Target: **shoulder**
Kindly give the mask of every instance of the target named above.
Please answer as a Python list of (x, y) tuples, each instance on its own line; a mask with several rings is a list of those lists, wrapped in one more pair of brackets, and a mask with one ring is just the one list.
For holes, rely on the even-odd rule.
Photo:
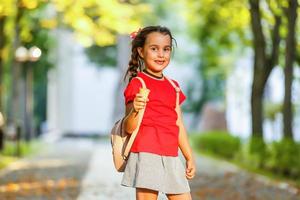
[(139, 75), (137, 77), (133, 77), (128, 83), (128, 87), (130, 85), (139, 86), (143, 85), (142, 84), (140, 80), (138, 79), (141, 78)]
[(176, 80), (172, 79), (171, 79), (175, 84), (177, 87), (180, 87), (178, 82)]
[(165, 77), (174, 83), (177, 87), (180, 87), (179, 83), (174, 79), (173, 79), (169, 77)]
[(128, 99), (133, 99), (137, 92), (138, 94), (139, 90), (142, 86), (142, 84), (138, 78), (135, 77), (131, 79), (127, 85), (124, 91), (124, 96), (130, 98)]

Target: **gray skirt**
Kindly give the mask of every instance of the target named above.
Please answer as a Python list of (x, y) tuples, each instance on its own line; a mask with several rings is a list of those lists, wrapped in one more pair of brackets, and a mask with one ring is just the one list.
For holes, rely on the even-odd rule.
[(190, 192), (190, 189), (188, 181), (185, 175), (185, 169), (179, 157), (165, 156), (161, 156), (156, 154), (144, 152), (136, 153), (131, 152), (129, 156), (127, 164), (124, 172), (122, 181), (121, 185), (129, 187), (140, 188), (145, 188), (161, 192), (167, 194), (180, 194)]

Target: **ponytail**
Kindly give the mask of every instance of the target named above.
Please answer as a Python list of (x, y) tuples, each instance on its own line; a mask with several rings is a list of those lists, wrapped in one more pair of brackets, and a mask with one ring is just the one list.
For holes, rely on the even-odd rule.
[(130, 78), (129, 76), (129, 81), (130, 83), (131, 79), (137, 76), (138, 72), (142, 71), (143, 62), (139, 56), (137, 49), (138, 48), (132, 48), (132, 51), (131, 58), (128, 65), (129, 65), (129, 66), (126, 72), (124, 79), (126, 79), (126, 77), (129, 73)]

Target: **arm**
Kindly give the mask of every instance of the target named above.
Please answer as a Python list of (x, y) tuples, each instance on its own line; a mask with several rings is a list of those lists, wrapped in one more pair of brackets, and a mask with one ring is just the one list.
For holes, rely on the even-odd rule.
[(143, 95), (138, 93), (134, 99), (133, 102), (127, 104), (126, 106), (126, 110), (124, 122), (125, 130), (128, 134), (131, 134), (136, 128), (138, 124), (139, 112), (139, 111), (145, 107), (146, 103), (143, 97)]
[(183, 123), (182, 116), (182, 114), (180, 106), (179, 105), (177, 111), (178, 115), (178, 119), (177, 123), (179, 127), (179, 147), (186, 161), (186, 176), (188, 179), (192, 179), (194, 177), (196, 170), (195, 162), (192, 150), (190, 145), (188, 139), (187, 133)]

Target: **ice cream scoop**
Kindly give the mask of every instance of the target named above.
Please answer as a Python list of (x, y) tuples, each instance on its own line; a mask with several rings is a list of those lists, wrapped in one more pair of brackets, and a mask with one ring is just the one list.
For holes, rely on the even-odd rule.
[(143, 95), (143, 96), (146, 101), (150, 92), (150, 90), (146, 88), (140, 88), (140, 89), (139, 93)]

